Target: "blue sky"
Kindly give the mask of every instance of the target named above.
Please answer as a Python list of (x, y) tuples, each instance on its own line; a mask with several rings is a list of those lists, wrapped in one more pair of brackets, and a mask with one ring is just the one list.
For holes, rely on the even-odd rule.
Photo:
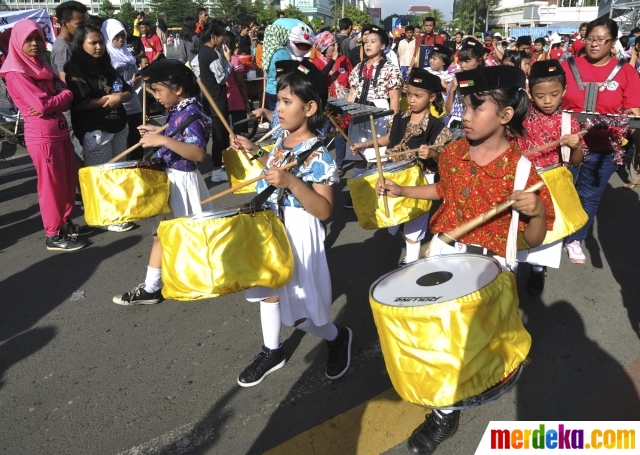
[(444, 16), (447, 21), (451, 20), (451, 14), (453, 7), (453, 0), (429, 0), (429, 2), (420, 2), (420, 0), (369, 0), (369, 4), (372, 6), (382, 8), (382, 19), (383, 19), (390, 15), (398, 14), (406, 14), (411, 5), (426, 5), (430, 6), (434, 9), (438, 9), (444, 13)]

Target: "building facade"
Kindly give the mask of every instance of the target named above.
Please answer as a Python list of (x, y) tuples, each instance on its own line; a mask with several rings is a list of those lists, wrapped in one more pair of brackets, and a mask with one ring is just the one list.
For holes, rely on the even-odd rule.
[(541, 1), (501, 0), (499, 5), (491, 11), (489, 20), (490, 28), (495, 29), (504, 29), (507, 37), (509, 29), (520, 27), (544, 27), (551, 28), (560, 26), (567, 27), (574, 27), (576, 31), (580, 23), (592, 21), (598, 17), (598, 0), (545, 0)]

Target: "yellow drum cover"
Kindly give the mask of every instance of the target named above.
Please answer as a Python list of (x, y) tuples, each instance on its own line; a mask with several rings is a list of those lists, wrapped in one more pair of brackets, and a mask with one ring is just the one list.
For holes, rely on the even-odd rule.
[(232, 208), (203, 213), (198, 215), (162, 221), (157, 233), (162, 246), (162, 280), (164, 284), (162, 293), (165, 298), (184, 301), (215, 297), (237, 292), (255, 286), (264, 286), (277, 289), (289, 282), (293, 272), (293, 253), (284, 227), (280, 219), (269, 210), (258, 212), (254, 214), (237, 214), (238, 208)]
[[(497, 277), (487, 285), (472, 293), (452, 300), (419, 306), (396, 306), (380, 303), (374, 299), (376, 283), (371, 288), (370, 301), (381, 344), (381, 348), (389, 376), (396, 391), (404, 400), (420, 405), (438, 407), (449, 406), (461, 400), (479, 395), (508, 377), (527, 358), (531, 345), (531, 337), (522, 324), (518, 309), (519, 305), (515, 276), (511, 272), (497, 271)], [(425, 261), (469, 255), (452, 255), (427, 258), (406, 267), (416, 266)], [(398, 289), (410, 287), (409, 283), (397, 283)]]
[[(256, 160), (250, 161), (246, 158), (245, 154), (231, 149), (223, 150), (223, 159), (230, 187), (234, 187), (260, 175), (264, 168), (260, 162)], [(256, 191), (256, 182), (250, 185), (233, 192), (233, 194), (242, 194), (251, 193)], [(273, 145), (263, 146), (263, 150), (271, 151)]]
[(164, 170), (159, 165), (141, 166), (135, 161), (84, 167), (79, 170), (79, 180), (84, 207), (84, 216), (87, 224), (94, 226), (106, 226), (149, 218), (162, 214), (170, 213), (169, 199), (170, 183)]
[[(543, 245), (549, 244), (566, 237), (576, 232), (586, 224), (588, 220), (588, 216), (582, 207), (579, 196), (573, 182), (573, 177), (570, 171), (564, 166), (558, 166), (545, 171), (541, 169), (540, 176), (544, 181), (551, 195), (555, 213), (555, 219), (552, 231), (548, 231), (543, 242)], [(531, 248), (526, 243), (521, 233), (519, 233), (518, 240), (518, 250)]]
[[(427, 200), (408, 198), (396, 198), (388, 197), (390, 217), (386, 217), (382, 198), (377, 198), (375, 187), (378, 180), (378, 170), (374, 168), (354, 178), (349, 179), (347, 183), (350, 189), (355, 212), (360, 226), (365, 229), (377, 229), (387, 227), (396, 226), (416, 218), (428, 212), (433, 202)], [(422, 171), (415, 161), (403, 161), (383, 165), (384, 177), (402, 186), (420, 186), (428, 183)]]

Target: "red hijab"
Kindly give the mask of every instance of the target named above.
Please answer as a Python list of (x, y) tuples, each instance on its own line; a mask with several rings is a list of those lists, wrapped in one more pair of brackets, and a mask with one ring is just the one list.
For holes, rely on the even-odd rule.
[(37, 30), (44, 43), (46, 43), (44, 34), (38, 25), (33, 21), (29, 19), (24, 19), (15, 23), (11, 35), (9, 42), (9, 52), (0, 70), (0, 75), (4, 76), (10, 72), (17, 72), (22, 73), (36, 80), (53, 80), (55, 75), (51, 67), (45, 63), (42, 57), (33, 57), (26, 54), (23, 50), (23, 46), (28, 36)]

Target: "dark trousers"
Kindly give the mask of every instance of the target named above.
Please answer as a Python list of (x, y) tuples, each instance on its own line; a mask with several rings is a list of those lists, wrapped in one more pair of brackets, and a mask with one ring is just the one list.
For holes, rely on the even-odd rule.
[[(142, 125), (142, 112), (134, 114), (127, 115), (127, 121), (129, 129), (127, 140), (127, 148), (128, 148), (136, 144), (140, 141), (141, 137), (138, 126)], [(128, 155), (128, 159), (134, 160), (138, 160), (143, 158), (143, 150), (140, 146)]]
[(247, 112), (244, 110), (240, 111), (229, 111), (229, 121), (232, 127), (233, 132), (236, 134), (241, 134), (247, 132), (247, 123), (243, 123), (236, 126), (235, 123), (239, 121), (243, 120), (247, 118)]
[(266, 94), (266, 98), (267, 108), (271, 111), (273, 112), (275, 110), (278, 99), (277, 98), (277, 94), (271, 94), (267, 92)]
[(218, 117), (211, 117), (212, 125), (212, 133), (211, 138), (212, 142), (212, 146), (211, 150), (213, 166), (215, 168), (220, 168), (222, 165), (222, 152), (229, 147), (229, 135), (222, 122)]

